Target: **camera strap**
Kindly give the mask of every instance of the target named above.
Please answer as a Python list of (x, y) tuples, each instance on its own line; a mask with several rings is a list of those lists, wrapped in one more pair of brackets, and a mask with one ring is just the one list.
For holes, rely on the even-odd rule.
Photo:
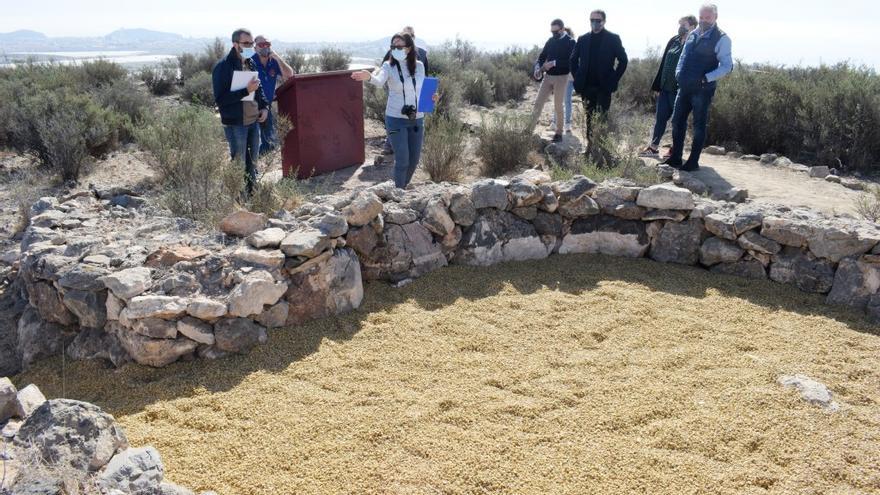
[[(404, 105), (406, 105), (406, 89), (405, 79), (402, 71), (401, 64), (398, 60), (396, 65), (399, 77), (401, 83), (403, 88), (404, 98)], [(415, 75), (411, 75), (413, 90), (415, 97), (415, 107), (418, 112), (418, 102), (417, 85)]]

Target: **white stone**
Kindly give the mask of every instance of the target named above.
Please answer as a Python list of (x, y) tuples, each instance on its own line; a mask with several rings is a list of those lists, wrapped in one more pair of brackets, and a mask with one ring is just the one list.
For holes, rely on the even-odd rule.
[(225, 316), (227, 313), (227, 304), (205, 298), (200, 298), (192, 301), (187, 305), (186, 312), (192, 316), (200, 319), (210, 321)]
[(248, 244), (257, 249), (270, 248), (278, 248), (286, 235), (286, 233), (280, 228), (274, 227), (256, 232), (247, 237)]
[(246, 317), (262, 313), (265, 305), (275, 305), (287, 290), (287, 284), (282, 282), (276, 282), (270, 273), (263, 271), (258, 271), (249, 275), (233, 289), (229, 296), (229, 314), (238, 317)]
[(135, 267), (106, 275), (100, 279), (110, 291), (120, 299), (127, 300), (139, 295), (149, 289), (152, 285), (151, 276), (152, 272), (149, 268), (143, 267)]
[(26, 419), (38, 408), (44, 403), (46, 402), (46, 398), (38, 388), (36, 385), (32, 384), (18, 391), (16, 398), (17, 407), (16, 416), (22, 419)]
[(637, 205), (647, 208), (651, 208), (661, 210), (692, 210), (695, 205), (693, 194), (687, 189), (682, 188), (669, 184), (659, 184), (647, 188), (640, 191), (637, 201)]
[(131, 299), (126, 307), (121, 313), (120, 318), (134, 319), (153, 318), (159, 318), (172, 319), (183, 315), (187, 311), (188, 302), (185, 298), (170, 296), (148, 295), (150, 296), (138, 296)]
[(834, 412), (839, 410), (839, 405), (832, 400), (833, 395), (829, 389), (823, 384), (805, 375), (798, 374), (791, 376), (782, 376), (777, 380), (779, 384), (785, 387), (796, 388), (800, 393), (802, 399), (812, 404), (820, 406), (830, 412)]

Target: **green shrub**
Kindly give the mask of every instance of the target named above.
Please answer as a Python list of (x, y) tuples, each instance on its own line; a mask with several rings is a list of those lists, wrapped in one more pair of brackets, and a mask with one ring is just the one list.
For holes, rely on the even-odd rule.
[(464, 173), (465, 164), (464, 157), (466, 146), (467, 131), (461, 122), (457, 119), (445, 116), (432, 115), (425, 119), (425, 137), (422, 158), (422, 166), (433, 182), (441, 182), (445, 181), (454, 182), (460, 181)]
[(73, 66), (64, 66), (56, 64), (24, 64), (13, 69), (0, 70), (0, 96), (6, 101), (15, 101), (15, 105), (0, 105), (0, 144), (34, 156), (52, 172), (57, 172), (64, 180), (75, 180), (91, 156), (99, 156), (117, 147), (120, 139), (127, 139), (131, 125), (147, 114), (145, 99), (139, 96), (118, 65), (102, 61)]
[(150, 67), (144, 67), (140, 72), (139, 77), (146, 85), (152, 94), (158, 96), (166, 96), (174, 93), (177, 87), (179, 70), (177, 64), (171, 61), (167, 61), (156, 66)]
[(529, 152), (534, 149), (534, 136), (528, 131), (528, 119), (523, 116), (508, 112), (495, 113), (491, 118), (482, 121), (479, 133), (479, 144), (477, 150), (477, 155), (482, 161), (482, 172), (484, 176), (495, 177), (512, 173), (527, 163)]
[(125, 68), (118, 64), (104, 60), (97, 60), (82, 63), (77, 72), (80, 76), (81, 85), (86, 88), (105, 86), (127, 78), (128, 72)]
[(218, 61), (226, 57), (227, 51), (223, 41), (219, 38), (215, 38), (213, 42), (205, 46), (204, 51), (200, 54), (185, 53), (177, 57), (177, 62), (180, 73), (180, 79), (185, 83), (190, 79), (201, 73), (211, 73), (214, 66)]
[(385, 115), (387, 99), (387, 91), (383, 88), (379, 88), (371, 84), (364, 84), (364, 105), (365, 117), (382, 122), (385, 120)]
[(15, 109), (15, 118), (20, 125), (12, 129), (10, 144), (19, 151), (33, 154), (46, 166), (57, 173), (65, 180), (76, 180), (89, 155), (98, 156), (115, 148), (118, 144), (119, 130), (124, 124), (123, 118), (112, 110), (103, 108), (89, 94), (78, 94), (63, 89), (53, 93), (34, 94), (21, 99)]
[(488, 70), (487, 74), (488, 78), (492, 85), (494, 91), (493, 96), (494, 101), (498, 103), (506, 103), (510, 101), (519, 101), (523, 99), (530, 83), (527, 73), (507, 66), (491, 66)]
[(210, 223), (215, 222), (233, 210), (244, 189), (244, 168), (238, 163), (230, 162), (228, 148), (223, 137), (221, 127), (212, 111), (198, 106), (186, 106), (166, 111), (156, 123), (137, 130), (138, 142), (153, 155), (164, 186), (163, 203), (175, 214)]
[(494, 87), (488, 77), (484, 72), (477, 70), (467, 70), (462, 72), (457, 79), (461, 82), (463, 90), (462, 96), (464, 101), (470, 104), (489, 107), (493, 101), (495, 92)]
[(321, 72), (335, 71), (340, 70), (347, 70), (351, 63), (351, 57), (348, 53), (336, 48), (329, 47), (321, 50), (318, 56), (318, 66)]
[(213, 108), (214, 104), (213, 86), (212, 75), (208, 73), (199, 73), (185, 81), (181, 91), (181, 96), (185, 101)]
[(541, 51), (541, 47), (534, 46), (529, 50), (517, 47), (511, 47), (501, 52), (488, 54), (487, 58), (491, 64), (497, 67), (506, 67), (512, 69), (527, 76), (533, 71), (533, 66)]
[(97, 101), (102, 107), (111, 109), (116, 112), (127, 117), (132, 124), (141, 124), (150, 116), (152, 105), (149, 95), (139, 88), (129, 79), (124, 79), (115, 82), (112, 84), (102, 88), (94, 93)]
[(653, 114), (655, 112), (656, 98), (652, 90), (652, 84), (660, 64), (662, 54), (650, 50), (647, 56), (643, 58), (630, 59), (626, 72), (620, 81), (618, 90), (615, 94), (613, 105), (619, 105), (636, 112)]
[(284, 60), (289, 64), (296, 74), (300, 74), (314, 72), (316, 71), (313, 62), (303, 50), (299, 49), (291, 49), (286, 51), (283, 55)]
[(446, 116), (458, 119), (461, 109), (463, 98), (464, 89), (460, 80), (453, 78), (442, 79), (439, 83), (438, 92), (440, 98), (435, 107), (435, 114), (441, 116)]

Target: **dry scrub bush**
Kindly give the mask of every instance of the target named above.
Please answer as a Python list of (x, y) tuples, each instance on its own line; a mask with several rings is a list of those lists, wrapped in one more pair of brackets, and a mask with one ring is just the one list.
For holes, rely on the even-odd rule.
[(496, 177), (508, 174), (527, 164), (529, 152), (535, 148), (535, 138), (528, 130), (528, 119), (521, 115), (506, 111), (494, 114), (489, 118), (482, 121), (479, 133), (479, 143), (477, 149), (477, 155), (482, 161), (481, 174), (488, 177)]
[(213, 108), (214, 104), (213, 86), (212, 75), (208, 73), (198, 73), (185, 81), (181, 90), (181, 98), (191, 103)]
[(232, 211), (244, 189), (244, 166), (239, 162), (230, 162), (229, 151), (222, 134), (220, 126), (211, 111), (198, 106), (186, 106), (164, 112), (156, 123), (137, 130), (137, 138), (143, 148), (151, 152), (155, 160), (155, 165), (164, 186), (163, 202), (174, 214), (209, 223), (213, 223)]
[(177, 62), (170, 60), (154, 66), (142, 68), (139, 74), (139, 78), (144, 82), (151, 93), (156, 96), (166, 96), (175, 93), (179, 78), (178, 74), (179, 70)]
[(14, 68), (0, 69), (0, 100), (16, 103), (13, 105), (0, 105), (0, 146), (7, 146), (22, 153), (28, 153), (38, 158), (44, 166), (56, 172), (65, 180), (76, 180), (82, 168), (89, 160), (114, 149), (129, 137), (131, 127), (149, 113), (149, 102), (134, 91), (124, 69), (109, 62), (100, 61), (73, 66), (65, 66), (54, 64), (24, 64)]
[(880, 221), (880, 187), (872, 186), (867, 191), (859, 196), (856, 201), (856, 212), (864, 219), (871, 222), (876, 222)]
[[(570, 157), (566, 162), (555, 162), (551, 156), (551, 174), (555, 180), (566, 180), (577, 174), (586, 176), (598, 181), (614, 178), (622, 178), (631, 180), (641, 185), (649, 185), (658, 183), (660, 179), (656, 169), (649, 166), (638, 156), (640, 145), (647, 134), (650, 124), (646, 117), (631, 109), (617, 109), (613, 108), (608, 114), (593, 114), (591, 123), (593, 139), (587, 154)], [(582, 122), (583, 138), (587, 143), (585, 113), (578, 109), (576, 113), (578, 120)]]
[(433, 182), (458, 182), (462, 177), (465, 166), (464, 155), (466, 147), (466, 141), (467, 131), (459, 120), (451, 117), (430, 115), (425, 121), (425, 139), (422, 157), (422, 165), (424, 170)]

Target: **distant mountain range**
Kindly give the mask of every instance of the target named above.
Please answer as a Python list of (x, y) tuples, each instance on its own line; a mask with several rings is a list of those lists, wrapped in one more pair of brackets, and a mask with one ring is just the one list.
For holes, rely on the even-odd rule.
[[(213, 38), (190, 38), (178, 34), (142, 29), (121, 29), (104, 36), (96, 37), (51, 37), (39, 32), (27, 30), (21, 30), (8, 33), (0, 33), (0, 57), (18, 53), (51, 52), (136, 51), (157, 54), (175, 55), (186, 52), (198, 52), (203, 50), (206, 45), (213, 42)], [(292, 48), (299, 48), (309, 53), (315, 53), (325, 47), (332, 46), (343, 50), (358, 58), (374, 58), (381, 57), (387, 49), (389, 39), (361, 42), (288, 42), (273, 40), (276, 50), (281, 51)], [(222, 38), (226, 45), (230, 45), (226, 38)]]

